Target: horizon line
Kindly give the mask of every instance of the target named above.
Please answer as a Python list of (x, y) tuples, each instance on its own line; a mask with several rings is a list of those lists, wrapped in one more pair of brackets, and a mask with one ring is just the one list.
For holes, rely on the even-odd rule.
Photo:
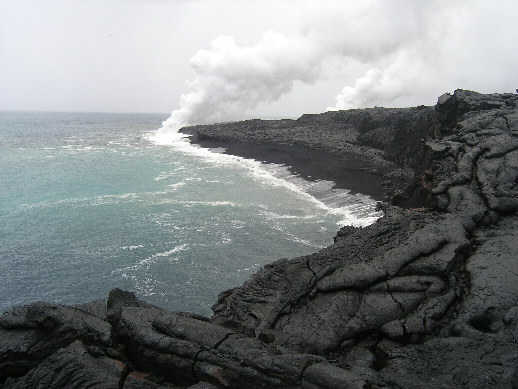
[(89, 113), (96, 114), (151, 114), (170, 115), (170, 112), (166, 112), (136, 111), (133, 112), (129, 111), (98, 111), (92, 110), (94, 111), (80, 110), (51, 110), (29, 109), (0, 109), (0, 113), (70, 113), (91, 114)]

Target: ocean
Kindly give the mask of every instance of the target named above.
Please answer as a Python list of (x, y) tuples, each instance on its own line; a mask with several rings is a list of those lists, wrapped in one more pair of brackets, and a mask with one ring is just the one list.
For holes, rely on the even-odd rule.
[(110, 290), (116, 287), (132, 291), (150, 303), (176, 311), (187, 311), (208, 315), (220, 292), (238, 286), (263, 266), (279, 258), (300, 256), (314, 252), (330, 244), (338, 228), (346, 224), (364, 226), (374, 222), (380, 215), (375, 209), (375, 201), (366, 196), (332, 188), (334, 183), (325, 181), (306, 181), (292, 174), (286, 166), (258, 162), (191, 145), (188, 139), (180, 135), (164, 138), (156, 134), (167, 114), (149, 114), (0, 112), (0, 312), (11, 306), (41, 300), (56, 303), (77, 304), (105, 297)]

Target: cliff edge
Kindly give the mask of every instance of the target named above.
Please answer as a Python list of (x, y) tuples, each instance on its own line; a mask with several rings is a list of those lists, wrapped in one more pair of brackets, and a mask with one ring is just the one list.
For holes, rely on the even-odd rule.
[(518, 388), (518, 94), (481, 94), (457, 89), (452, 95), (442, 95), (435, 107), (339, 111), (318, 115), (305, 115), (294, 121), (253, 121), (186, 128), (196, 142), (207, 145), (224, 145), (249, 154), (253, 144), (266, 151), (280, 147), (279, 159), (291, 147), (300, 151), (317, 149), (339, 168), (376, 177), (383, 185), (376, 189), (388, 196), (384, 216), (367, 228), (343, 227), (332, 245), (312, 255), (278, 261), (266, 266), (240, 287), (221, 293), (210, 318), (163, 310), (139, 300), (131, 293), (113, 289), (107, 300), (76, 306), (68, 306), (39, 303), (13, 308), (0, 316), (0, 381), (3, 388), (69, 387), (134, 388), (294, 388), (317, 389), (346, 388)]

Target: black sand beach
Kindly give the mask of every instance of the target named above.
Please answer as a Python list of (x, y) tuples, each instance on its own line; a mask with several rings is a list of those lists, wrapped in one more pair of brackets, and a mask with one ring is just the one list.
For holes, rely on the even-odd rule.
[(254, 143), (235, 142), (231, 143), (221, 141), (205, 139), (201, 140), (195, 136), (191, 138), (191, 142), (207, 148), (224, 148), (226, 154), (235, 155), (268, 163), (274, 163), (288, 166), (291, 172), (309, 181), (325, 180), (334, 182), (336, 188), (349, 190), (353, 193), (367, 194), (376, 200), (383, 200), (384, 194), (380, 175), (372, 171), (372, 165), (353, 156), (334, 154), (320, 150), (315, 150), (303, 145), (292, 144)]

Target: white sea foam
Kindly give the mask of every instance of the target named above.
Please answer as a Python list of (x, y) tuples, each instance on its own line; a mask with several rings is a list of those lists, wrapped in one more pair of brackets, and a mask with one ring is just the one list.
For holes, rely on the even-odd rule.
[(121, 246), (121, 250), (127, 250), (132, 251), (140, 248), (144, 248), (144, 245), (138, 244), (140, 245), (133, 245), (125, 246)]
[(154, 278), (150, 272), (151, 267), (160, 257), (168, 258), (170, 262), (179, 260), (176, 257), (170, 258), (175, 254), (188, 249), (188, 244), (181, 244), (183, 245), (176, 246), (172, 249), (156, 253), (138, 262), (134, 266), (129, 266), (113, 272), (116, 273), (120, 273), (123, 278), (135, 280), (135, 288), (142, 296), (149, 296), (160, 293), (159, 288), (161, 283)]
[[(188, 135), (179, 132), (180, 125), (176, 126), (165, 121), (163, 127), (156, 131), (145, 134), (147, 139), (157, 145), (171, 147), (177, 151), (186, 154), (193, 155), (218, 166), (223, 165), (229, 165), (238, 166), (246, 170), (249, 175), (262, 184), (284, 188), (294, 193), (298, 196), (310, 202), (315, 206), (339, 218), (338, 225), (368, 226), (382, 216), (381, 212), (375, 210), (375, 201), (367, 196), (358, 194), (352, 195), (349, 191), (333, 189), (334, 182), (324, 180), (311, 182), (292, 174), (286, 166), (275, 164), (266, 164), (259, 161), (232, 155), (219, 153), (190, 143)], [(359, 202), (364, 207), (358, 207)]]
[(245, 272), (254, 273), (261, 268), (261, 264), (255, 263), (250, 266), (242, 268), (236, 269), (237, 272)]
[(165, 198), (167, 199), (157, 200), (154, 204), (175, 204), (182, 205), (187, 208), (190, 208), (196, 206), (222, 207), (238, 207), (239, 204), (229, 201), (209, 201), (187, 200), (177, 200), (173, 198)]
[(326, 246), (322, 245), (315, 244), (305, 239), (298, 237), (297, 236), (290, 233), (285, 233), (287, 232), (283, 233), (288, 237), (288, 239), (294, 242), (299, 243), (308, 247), (310, 247), (316, 249), (322, 249)]
[(174, 170), (172, 171), (164, 171), (160, 172), (160, 174), (154, 178), (154, 181), (161, 181), (170, 179), (178, 176), (180, 172), (186, 170), (186, 166), (174, 166)]
[(321, 249), (325, 247), (326, 246), (316, 244), (310, 241), (297, 236), (291, 233), (286, 231), (284, 227), (281, 225), (273, 225), (272, 227), (273, 229), (278, 231), (284, 235), (287, 239), (293, 242), (295, 242), (314, 249)]
[(183, 244), (178, 246), (177, 246), (172, 249), (154, 254), (143, 261), (154, 259), (153, 258), (163, 257), (167, 257), (171, 255), (179, 252), (184, 251), (188, 248), (188, 244)]
[[(160, 289), (163, 283), (157, 280), (153, 277), (151, 269), (152, 265), (162, 258), (164, 258), (171, 263), (180, 260), (174, 255), (189, 249), (189, 244), (182, 244), (176, 246), (171, 249), (165, 251), (161, 251), (151, 255), (139, 261), (133, 265), (118, 269), (113, 271), (112, 274), (120, 274), (123, 279), (132, 279), (135, 283), (135, 288), (140, 295), (147, 296), (165, 293)], [(134, 246), (125, 246), (129, 248), (132, 247), (139, 248), (144, 246), (138, 245)]]
[(123, 278), (132, 278), (135, 282), (135, 289), (140, 296), (147, 297), (159, 294), (160, 295), (165, 296), (166, 293), (163, 291), (165, 284), (155, 279), (151, 275), (137, 277), (133, 276), (123, 275)]
[(36, 208), (51, 208), (65, 206), (83, 207), (105, 205), (117, 204), (123, 201), (135, 201), (146, 196), (155, 196), (170, 193), (166, 191), (158, 191), (154, 192), (143, 192), (137, 193), (133, 192), (114, 195), (103, 195), (88, 197), (79, 197), (50, 201), (45, 201), (27, 204), (28, 203), (20, 204), (20, 209), (25, 210)]
[(174, 184), (169, 184), (168, 187), (174, 189), (172, 190), (176, 190), (186, 185), (186, 183), (182, 181)]
[(159, 252), (145, 258), (139, 261), (135, 264), (118, 270), (121, 274), (128, 276), (129, 273), (149, 270), (152, 265), (161, 257), (169, 257), (180, 252), (188, 250), (189, 246), (188, 244), (182, 244), (176, 246), (169, 250)]
[(165, 180), (169, 178), (174, 176), (176, 174), (168, 172), (163, 172), (165, 173), (160, 173), (156, 178), (155, 176), (154, 181), (160, 181)]
[(224, 235), (221, 240), (220, 243), (224, 245), (226, 245), (232, 243), (232, 237), (231, 239), (228, 235)]
[(105, 150), (105, 147), (98, 146), (94, 146), (78, 144), (69, 144), (67, 145), (61, 146), (61, 149), (72, 152), (82, 152), (87, 151), (85, 152), (98, 151)]

